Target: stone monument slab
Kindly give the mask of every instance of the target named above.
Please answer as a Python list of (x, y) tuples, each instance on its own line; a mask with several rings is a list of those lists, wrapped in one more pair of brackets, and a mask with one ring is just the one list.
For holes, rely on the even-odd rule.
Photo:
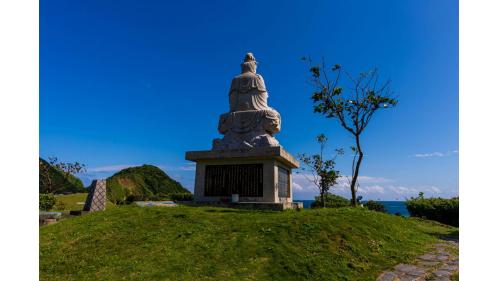
[(106, 197), (106, 180), (94, 180), (89, 188), (88, 194), (86, 200), (83, 211), (89, 211), (89, 212), (105, 210), (107, 198)]

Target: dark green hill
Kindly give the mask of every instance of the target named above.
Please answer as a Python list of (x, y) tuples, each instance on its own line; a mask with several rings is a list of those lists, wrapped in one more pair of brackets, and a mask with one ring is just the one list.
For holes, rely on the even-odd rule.
[(121, 203), (127, 200), (155, 200), (168, 198), (171, 194), (178, 193), (191, 193), (178, 182), (169, 177), (166, 173), (157, 167), (150, 165), (144, 165), (137, 167), (133, 167), (122, 170), (107, 179), (107, 195), (109, 200), (115, 203)]
[[(72, 175), (66, 178), (63, 173), (52, 166), (45, 160), (39, 157), (39, 161), (42, 163), (39, 165), (45, 165), (49, 170), (49, 175), (51, 179), (52, 183), (52, 188), (56, 194), (67, 193), (76, 193), (87, 192), (87, 190), (80, 179)], [(49, 192), (49, 188), (43, 178), (42, 172), (40, 170), (39, 177), (39, 193), (45, 193)]]

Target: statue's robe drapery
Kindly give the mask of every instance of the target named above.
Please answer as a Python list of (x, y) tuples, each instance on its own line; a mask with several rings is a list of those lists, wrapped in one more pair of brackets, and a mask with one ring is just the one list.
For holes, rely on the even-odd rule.
[(263, 110), (272, 109), (267, 104), (268, 95), (263, 78), (258, 74), (251, 72), (246, 72), (233, 78), (229, 92), (230, 108), (231, 112), (237, 111), (258, 110)]
[(233, 78), (229, 92), (229, 102), (230, 112), (220, 115), (218, 128), (220, 133), (225, 137), (214, 139), (212, 149), (216, 150), (237, 149), (253, 147), (274, 147), (279, 146), (279, 142), (272, 136), (281, 130), (281, 118), (278, 112), (267, 105), (268, 95), (263, 77), (256, 73), (256, 64), (255, 60), (248, 59), (241, 64), (242, 74), (238, 75)]

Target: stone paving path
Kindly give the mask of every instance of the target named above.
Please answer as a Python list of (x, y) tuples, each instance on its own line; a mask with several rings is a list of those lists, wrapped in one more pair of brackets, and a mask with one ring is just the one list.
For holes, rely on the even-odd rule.
[(377, 281), (446, 281), (450, 281), (450, 277), (459, 270), (458, 249), (458, 241), (443, 241), (434, 245), (434, 250), (418, 257), (413, 264), (397, 264), (392, 270), (384, 272), (377, 278)]

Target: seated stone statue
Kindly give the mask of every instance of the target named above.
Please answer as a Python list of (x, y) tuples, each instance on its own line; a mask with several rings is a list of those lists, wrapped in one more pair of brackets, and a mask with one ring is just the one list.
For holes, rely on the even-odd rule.
[(212, 149), (217, 150), (236, 149), (258, 147), (266, 147), (279, 146), (279, 142), (275, 139), (273, 135), (281, 130), (281, 118), (278, 112), (267, 105), (268, 94), (262, 76), (256, 73), (257, 63), (252, 53), (248, 53), (245, 57), (244, 61), (241, 65), (241, 74), (233, 78), (229, 94), (230, 111), (220, 116), (218, 128), (219, 132), (225, 136), (221, 139), (214, 139)]
[(268, 94), (262, 76), (256, 73), (257, 63), (252, 53), (248, 53), (245, 57), (244, 61), (241, 65), (241, 74), (233, 78), (229, 92), (230, 106), (230, 112), (252, 110), (263, 110), (270, 109), (267, 104)]

